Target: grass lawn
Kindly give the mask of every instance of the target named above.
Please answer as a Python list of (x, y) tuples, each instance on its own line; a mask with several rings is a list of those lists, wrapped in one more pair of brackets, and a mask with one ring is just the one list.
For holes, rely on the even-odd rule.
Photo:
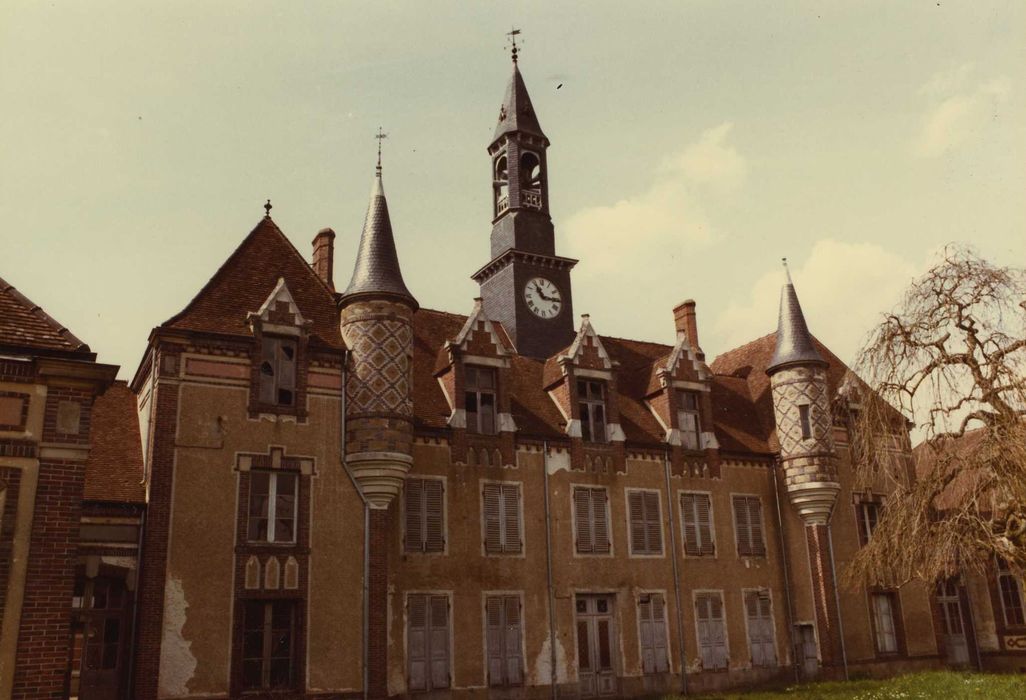
[[(766, 691), (704, 695), (688, 695), (689, 700), (783, 700), (790, 698), (836, 700), (875, 700), (939, 698), (946, 700), (956, 700), (972, 698), (1001, 699), (1026, 699), (1026, 677), (1019, 675), (980, 674), (947, 672), (928, 672), (902, 676), (884, 680), (856, 680), (845, 682), (829, 682), (792, 686), (776, 691)], [(666, 696), (665, 700), (681, 700), (682, 696)]]

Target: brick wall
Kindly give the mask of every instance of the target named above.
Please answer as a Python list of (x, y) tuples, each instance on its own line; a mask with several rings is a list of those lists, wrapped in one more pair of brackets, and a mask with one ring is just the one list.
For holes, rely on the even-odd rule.
[(813, 588), (813, 600), (822, 660), (825, 666), (842, 664), (841, 641), (838, 620), (838, 613), (834, 588), (835, 583), (831, 561), (831, 552), (829, 532), (825, 525), (807, 525), (805, 528)]
[(388, 616), (387, 612), (389, 578), (388, 573), (389, 511), (381, 509), (371, 509), (369, 515), (369, 559), (368, 600), (369, 604), (368, 627), (368, 695), (372, 698), (384, 698), (388, 696)]

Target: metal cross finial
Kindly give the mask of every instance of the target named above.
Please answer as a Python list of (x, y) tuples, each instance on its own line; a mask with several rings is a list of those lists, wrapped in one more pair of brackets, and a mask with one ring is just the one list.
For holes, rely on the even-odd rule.
[(270, 216), (270, 212), (272, 208), (271, 202), (269, 198), (264, 206), (265, 212), (265, 216), (268, 217)]
[(380, 176), (382, 168), (381, 162), (382, 144), (383, 139), (387, 138), (387, 134), (383, 132), (382, 128), (379, 126), (378, 132), (375, 136), (378, 142), (377, 149), (377, 160), (376, 173)]
[(517, 63), (519, 50), (516, 43), (516, 37), (521, 34), (521, 30), (515, 28), (511, 28), (511, 31), (505, 34), (510, 38), (512, 46), (511, 53), (513, 62)]

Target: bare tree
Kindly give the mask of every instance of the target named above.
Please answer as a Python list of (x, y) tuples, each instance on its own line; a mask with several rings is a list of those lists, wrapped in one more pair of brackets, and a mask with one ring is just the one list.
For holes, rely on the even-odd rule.
[[(999, 556), (1020, 573), (1026, 570), (1026, 270), (994, 266), (966, 247), (948, 246), (941, 261), (910, 286), (898, 308), (889, 314), (871, 331), (854, 364), (854, 373), (846, 383), (853, 430), (852, 449), (857, 488), (883, 486), (887, 493), (876, 530), (866, 547), (860, 550), (845, 575), (848, 581), (898, 586), (915, 579), (930, 581), (966, 570), (981, 572)], [(909, 457), (906, 427), (921, 442)]]

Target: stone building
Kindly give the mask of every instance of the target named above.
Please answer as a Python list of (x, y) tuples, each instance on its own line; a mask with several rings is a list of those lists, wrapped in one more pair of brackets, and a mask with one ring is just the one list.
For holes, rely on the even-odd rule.
[[(64, 646), (65, 689), (83, 698), (374, 697), (619, 697), (752, 684), (776, 678), (842, 677), (845, 672), (886, 673), (949, 664), (1016, 668), (1026, 660), (1021, 582), (996, 572), (992, 581), (911, 585), (899, 590), (851, 590), (835, 584), (837, 573), (871, 534), (887, 489), (854, 487), (850, 463), (845, 365), (809, 333), (793, 283), (783, 284), (778, 330), (707, 362), (693, 300), (665, 307), (677, 341), (667, 345), (600, 335), (601, 315), (573, 317), (571, 274), (576, 261), (557, 255), (548, 190), (548, 144), (515, 58), (489, 154), (494, 198), (490, 259), (473, 276), (482, 290), (463, 315), (421, 308), (402, 276), (379, 164), (351, 280), (340, 293), (334, 286), (333, 231), (317, 233), (310, 264), (271, 219), (270, 209), (190, 302), (151, 333), (142, 362), (127, 387), (116, 383), (94, 406), (92, 448), (67, 526), (80, 520), (81, 543), (66, 534), (52, 636)], [(97, 586), (121, 596), (120, 641), (107, 644), (119, 671), (102, 684), (89, 660), (89, 630), (119, 614), (95, 603)], [(14, 657), (7, 600), (0, 656), (6, 674)], [(5, 475), (33, 459), (0, 451)], [(39, 396), (37, 374), (19, 374), (27, 395)], [(22, 443), (2, 432), (0, 450), (17, 450)], [(901, 435), (895, 449), (909, 454), (908, 435)], [(61, 697), (43, 690), (16, 697)], [(4, 506), (4, 544), (12, 531)], [(138, 420), (124, 415), (134, 401)]]

